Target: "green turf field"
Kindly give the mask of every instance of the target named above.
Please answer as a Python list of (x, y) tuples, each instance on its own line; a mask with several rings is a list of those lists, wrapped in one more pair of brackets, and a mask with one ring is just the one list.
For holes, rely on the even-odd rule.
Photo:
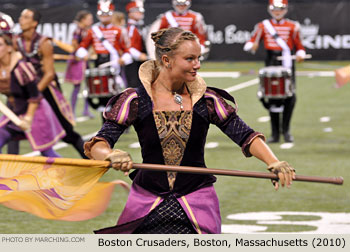
[[(292, 121), (291, 130), (295, 138), (294, 148), (281, 149), (279, 144), (269, 145), (281, 160), (286, 160), (295, 167), (297, 174), (320, 176), (343, 176), (345, 183), (341, 186), (314, 183), (294, 182), (291, 189), (284, 188), (275, 192), (269, 180), (219, 176), (215, 186), (220, 201), (223, 231), (228, 232), (286, 232), (320, 232), (320, 227), (326, 225), (330, 233), (340, 228), (345, 233), (350, 233), (350, 171), (349, 147), (350, 131), (349, 107), (350, 84), (338, 89), (334, 88), (334, 77), (319, 77), (314, 74), (306, 75), (306, 71), (331, 71), (342, 66), (349, 65), (350, 62), (321, 62), (309, 61), (297, 66), (298, 71), (305, 74), (297, 76), (297, 102)], [(108, 208), (103, 214), (91, 220), (78, 222), (53, 221), (41, 219), (26, 213), (16, 211), (0, 206), (0, 233), (92, 233), (92, 230), (114, 225), (125, 204), (127, 194), (122, 188), (116, 188)], [(255, 158), (245, 158), (238, 147), (213, 125), (209, 132), (207, 143), (218, 143), (218, 147), (206, 149), (205, 157), (207, 166), (211, 168), (219, 168), (254, 171), (266, 171), (266, 166)], [(235, 78), (226, 77), (206, 78), (208, 86), (215, 86), (219, 88), (227, 88), (257, 78), (258, 70), (263, 66), (261, 62), (209, 62), (202, 64), (202, 71), (240, 71), (242, 76)], [(269, 122), (259, 122), (258, 118), (269, 115), (256, 98), (257, 84), (231, 93), (238, 103), (240, 117), (255, 130), (262, 132), (268, 137), (270, 133)], [(128, 147), (137, 140), (135, 132), (132, 128), (129, 133), (122, 136), (116, 146), (127, 151), (132, 155), (134, 162), (141, 162), (140, 149)], [(101, 127), (100, 115), (94, 111), (95, 118), (77, 124), (76, 130), (83, 135), (91, 134)], [(121, 178), (130, 184), (130, 179), (112, 169), (102, 177), (103, 182)], [(79, 158), (77, 153), (71, 146), (57, 150), (64, 157)], [(26, 141), (21, 141), (21, 154), (30, 153), (31, 149)], [(266, 214), (247, 214), (252, 212), (279, 212), (277, 218), (268, 218)], [(68, 99), (73, 86), (63, 83), (64, 94)], [(55, 64), (57, 72), (64, 72), (65, 62)], [(77, 109), (77, 117), (82, 114), (82, 99), (80, 99)], [(321, 122), (322, 117), (329, 117), (329, 121)], [(241, 219), (237, 213), (246, 213)]]

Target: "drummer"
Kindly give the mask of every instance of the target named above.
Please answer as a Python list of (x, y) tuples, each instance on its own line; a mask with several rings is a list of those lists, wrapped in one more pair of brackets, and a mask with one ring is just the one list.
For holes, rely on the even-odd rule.
[[(244, 51), (255, 53), (259, 46), (259, 42), (263, 39), (266, 52), (265, 66), (275, 66), (282, 65), (283, 67), (291, 69), (292, 75), (291, 79), (293, 94), (285, 99), (269, 99), (262, 96), (261, 101), (266, 109), (268, 109), (270, 114), (272, 135), (268, 140), (269, 143), (277, 143), (280, 139), (280, 128), (282, 132), (285, 142), (293, 142), (294, 139), (290, 132), (290, 123), (294, 107), (296, 102), (295, 87), (295, 66), (291, 56), (291, 54), (295, 53), (295, 58), (298, 63), (304, 60), (306, 53), (301, 41), (299, 30), (300, 26), (298, 22), (283, 18), (288, 12), (288, 0), (269, 0), (268, 11), (272, 18), (264, 20), (256, 25), (252, 37), (244, 46)], [(276, 59), (280, 56), (282, 56), (282, 60)], [(282, 122), (279, 121), (282, 114)]]
[[(97, 16), (100, 22), (93, 25), (91, 29), (89, 29), (88, 33), (80, 43), (80, 47), (75, 54), (79, 58), (85, 58), (88, 54), (87, 49), (92, 45), (97, 55), (97, 59), (95, 61), (95, 68), (102, 64), (110, 62), (111, 67), (115, 68), (116, 72), (120, 73), (120, 67), (132, 63), (132, 58), (128, 51), (128, 40), (127, 36), (123, 36), (123, 33), (120, 27), (114, 26), (112, 23), (112, 16), (115, 8), (113, 4), (110, 0), (98, 0), (98, 7)], [(98, 98), (99, 100), (98, 104), (89, 103), (96, 109), (103, 111), (109, 99), (111, 98), (112, 94), (111, 96)]]

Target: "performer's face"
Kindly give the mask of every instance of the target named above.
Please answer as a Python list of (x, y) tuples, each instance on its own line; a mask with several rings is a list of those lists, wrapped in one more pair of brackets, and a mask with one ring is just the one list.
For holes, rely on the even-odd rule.
[(188, 6), (186, 5), (176, 5), (175, 10), (179, 13), (181, 14), (185, 12), (188, 8)]
[(171, 72), (172, 77), (178, 81), (187, 82), (193, 82), (196, 78), (197, 72), (200, 68), (200, 63), (199, 58), (201, 55), (201, 51), (200, 44), (196, 41), (190, 41), (188, 40), (181, 43), (178, 49), (174, 51), (174, 55), (170, 58)]
[(137, 21), (145, 19), (144, 18), (144, 13), (139, 11), (133, 11), (135, 12), (130, 12), (129, 14), (129, 18), (133, 19)]
[(112, 19), (112, 16), (107, 14), (105, 15), (98, 15), (98, 19), (99, 19), (101, 23), (106, 24), (104, 25), (111, 23)]
[(33, 28), (35, 29), (37, 25), (37, 21), (34, 21), (33, 17), (34, 13), (31, 11), (27, 9), (24, 9), (22, 12), (20, 17), (19, 18), (19, 22), (21, 29), (23, 32), (27, 30), (33, 29)]
[(85, 27), (90, 27), (93, 23), (93, 15), (91, 14), (89, 14), (85, 16), (81, 21)]
[(286, 15), (287, 11), (287, 9), (272, 9), (274, 10), (270, 10), (270, 12), (271, 16), (275, 18), (276, 20), (280, 20)]

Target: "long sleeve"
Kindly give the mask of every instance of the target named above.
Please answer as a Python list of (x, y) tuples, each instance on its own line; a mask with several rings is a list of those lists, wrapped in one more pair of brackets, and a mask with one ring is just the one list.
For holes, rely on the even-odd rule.
[(136, 93), (135, 89), (128, 88), (122, 93), (118, 95), (111, 98), (107, 105), (103, 115), (106, 121), (95, 137), (93, 137), (90, 141), (86, 142), (84, 148), (89, 150), (97, 141), (106, 141), (112, 149), (126, 128), (133, 124), (136, 119), (138, 110), (138, 97)]
[(206, 101), (209, 114), (209, 118), (210, 122), (216, 125), (233, 141), (241, 147), (242, 151), (245, 156), (250, 157), (249, 147), (252, 142), (256, 137), (260, 137), (264, 139), (264, 136), (260, 133), (255, 131), (251, 128), (237, 115), (236, 110), (233, 106), (229, 105), (225, 100), (223, 96), (234, 102), (234, 98), (227, 93), (223, 90), (216, 89), (215, 91), (208, 88), (205, 94)]

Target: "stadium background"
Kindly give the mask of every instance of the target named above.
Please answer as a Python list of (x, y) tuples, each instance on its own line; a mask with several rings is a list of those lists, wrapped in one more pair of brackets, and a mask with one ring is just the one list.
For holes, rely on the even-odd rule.
[[(202, 13), (208, 26), (209, 39), (212, 43), (212, 49), (208, 60), (227, 60), (231, 61), (263, 59), (264, 53), (262, 49), (258, 51), (256, 55), (249, 55), (242, 50), (243, 44), (249, 39), (250, 33), (257, 22), (269, 17), (267, 10), (267, 0), (192, 0), (192, 9)], [(350, 24), (350, 0), (320, 0), (316, 1), (306, 0), (290, 0), (289, 5), (289, 10), (287, 17), (300, 22), (301, 26), (301, 31), (306, 49), (311, 54), (315, 60), (350, 60)], [(58, 0), (34, 0), (30, 1), (12, 0), (2, 0), (1, 11), (11, 15), (16, 22), (24, 7), (36, 7), (42, 12), (42, 26), (38, 28), (43, 34), (69, 43), (71, 39), (70, 33), (74, 27), (69, 26), (78, 10), (87, 9), (96, 14), (97, 1), (72, 0), (68, 1)], [(171, 0), (145, 0), (145, 24), (150, 25), (158, 15), (171, 8)], [(125, 12), (125, 6), (128, 0), (115, 0), (116, 10)]]
[[(219, 197), (222, 217), (223, 229), (224, 233), (345, 233), (350, 234), (349, 141), (350, 137), (349, 100), (350, 84), (338, 89), (334, 88), (334, 70), (350, 64), (350, 43), (349, 12), (350, 1), (310, 1), (290, 0), (289, 18), (299, 20), (302, 25), (308, 18), (305, 40), (311, 46), (305, 50), (313, 55), (313, 59), (297, 65), (297, 95), (298, 99), (292, 122), (292, 132), (295, 138), (294, 148), (285, 149), (279, 144), (270, 145), (272, 149), (281, 160), (286, 160), (296, 168), (298, 174), (320, 176), (343, 176), (345, 181), (343, 186), (295, 182), (291, 189), (284, 189), (274, 192), (270, 182), (266, 180), (219, 176), (215, 187)], [(213, 47), (209, 60), (202, 63), (201, 71), (208, 85), (228, 89), (257, 79), (259, 69), (263, 66), (263, 49), (254, 56), (242, 52), (244, 34), (237, 31), (251, 31), (255, 23), (268, 17), (265, 0), (253, 1), (194, 0), (192, 9), (202, 12), (208, 24), (212, 26)], [(89, 233), (100, 228), (114, 225), (125, 204), (127, 193), (120, 188), (116, 188), (108, 208), (102, 215), (90, 220), (79, 222), (48, 221), (23, 212), (15, 211), (0, 205), (0, 233)], [(24, 7), (37, 7), (43, 12), (43, 28), (50, 35), (69, 42), (69, 26), (76, 12), (84, 7), (96, 12), (96, 1), (31, 1), (3, 0), (1, 10), (13, 16), (15, 21)], [(255, 171), (265, 171), (266, 167), (255, 158), (245, 159), (239, 148), (215, 127), (210, 127), (205, 155), (207, 167)], [(258, 120), (266, 117), (267, 113), (256, 98), (257, 84), (231, 92), (239, 105), (239, 114), (250, 126), (269, 137), (270, 131), (269, 122)], [(117, 147), (129, 152), (135, 162), (141, 162), (140, 150), (135, 144), (138, 140), (132, 128), (129, 133), (122, 136), (119, 141)], [(160, 13), (171, 8), (170, 0), (156, 1), (146, 0), (146, 23), (150, 24)], [(77, 122), (76, 130), (87, 139), (101, 127), (100, 115), (94, 110), (95, 118), (86, 121), (82, 120)], [(69, 98), (73, 86), (62, 81), (66, 63), (63, 61), (55, 63), (55, 68), (61, 79), (65, 97)], [(63, 157), (80, 158), (73, 148), (60, 142), (57, 150)], [(130, 179), (115, 171), (110, 171), (101, 179), (108, 182), (119, 178), (130, 183)], [(237, 27), (232, 44), (225, 42), (224, 30), (232, 24)], [(27, 141), (21, 141), (21, 154), (34, 155)], [(115, 1), (117, 8), (124, 11), (125, 1)], [(83, 100), (79, 99), (77, 110), (79, 114), (82, 110)]]

